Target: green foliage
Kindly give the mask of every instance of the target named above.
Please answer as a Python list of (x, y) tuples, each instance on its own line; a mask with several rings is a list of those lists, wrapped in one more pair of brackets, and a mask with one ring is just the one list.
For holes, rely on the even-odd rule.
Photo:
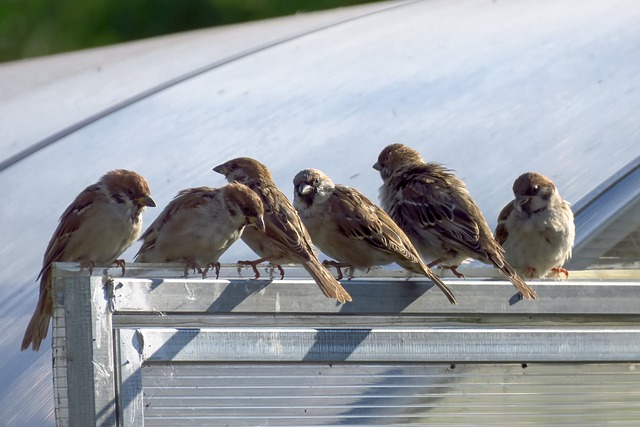
[(364, 3), (370, 0), (137, 0), (0, 0), (0, 62), (116, 43), (193, 29), (286, 15), (296, 13)]

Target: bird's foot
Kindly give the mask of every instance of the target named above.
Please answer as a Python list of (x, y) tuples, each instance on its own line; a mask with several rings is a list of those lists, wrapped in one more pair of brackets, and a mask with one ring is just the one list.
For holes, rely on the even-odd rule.
[(451, 271), (457, 278), (466, 279), (466, 277), (461, 273), (457, 271), (457, 267), (459, 266), (449, 266), (447, 267), (443, 267), (451, 270)]
[(240, 274), (243, 265), (244, 266), (250, 266), (252, 269), (255, 276), (252, 280), (256, 280), (260, 278), (260, 274), (256, 266), (261, 262), (263, 261), (261, 260), (257, 260), (255, 261), (239, 261), (237, 262), (238, 266), (238, 271)]
[(565, 276), (565, 280), (568, 280), (569, 275), (569, 271), (561, 267), (555, 267), (551, 269), (552, 272), (559, 276), (560, 274), (564, 274)]
[(448, 269), (458, 278), (466, 279), (466, 277), (461, 273), (456, 270), (460, 266), (458, 265), (440, 265), (443, 261), (443, 259), (438, 259), (434, 261), (433, 261), (427, 265), (430, 269), (435, 267), (444, 269)]
[(189, 270), (192, 269), (194, 275), (196, 271), (200, 274), (203, 274), (203, 272), (200, 266), (195, 262), (189, 259), (185, 259), (184, 262), (185, 262), (184, 277), (188, 277)]
[(536, 268), (530, 266), (526, 268), (523, 273), (523, 276), (529, 279), (533, 279), (537, 277), (537, 272)]
[(95, 266), (95, 263), (91, 260), (87, 259), (83, 259), (79, 261), (81, 271), (86, 268), (89, 272), (90, 276), (91, 275)]
[(326, 268), (334, 267), (337, 271), (337, 275), (336, 280), (341, 280), (344, 276), (342, 272), (342, 268), (347, 268), (347, 280), (351, 280), (354, 276), (355, 268), (349, 264), (341, 263), (336, 261), (330, 260), (323, 260), (322, 265)]
[(207, 276), (207, 273), (212, 269), (214, 269), (216, 275), (216, 279), (218, 279), (221, 266), (222, 265), (218, 262), (214, 262), (216, 263), (209, 263), (206, 267), (202, 272), (202, 277), (204, 280)]
[(124, 259), (116, 259), (113, 263), (117, 266), (115, 267), (120, 267), (122, 272), (121, 276), (124, 276), (125, 274), (125, 269), (126, 263)]

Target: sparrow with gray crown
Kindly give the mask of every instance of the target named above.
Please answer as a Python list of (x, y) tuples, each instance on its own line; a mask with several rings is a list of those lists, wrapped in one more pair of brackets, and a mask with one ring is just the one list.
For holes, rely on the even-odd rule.
[(357, 190), (347, 186), (334, 184), (328, 176), (316, 169), (306, 169), (299, 172), (293, 180), (294, 190), (294, 205), (313, 240), (320, 250), (337, 261), (328, 263), (335, 266), (341, 276), (340, 268), (365, 268), (396, 263), (410, 272), (423, 275), (433, 281), (447, 297), (452, 305), (456, 300), (451, 290), (424, 263), (407, 236), (387, 214)]
[(455, 270), (462, 261), (470, 257), (485, 263), (494, 265), (516, 288), (525, 299), (536, 299), (537, 295), (514, 270), (505, 259), (504, 250), (494, 238), (488, 225), (480, 210), (471, 197), (465, 184), (449, 170), (435, 162), (426, 163), (417, 151), (403, 144), (390, 144), (382, 150), (373, 168), (380, 172), (383, 182), (380, 191), (381, 205), (404, 231), (424, 258), (430, 260), (429, 267), (441, 265), (451, 269), (459, 278), (463, 276)]

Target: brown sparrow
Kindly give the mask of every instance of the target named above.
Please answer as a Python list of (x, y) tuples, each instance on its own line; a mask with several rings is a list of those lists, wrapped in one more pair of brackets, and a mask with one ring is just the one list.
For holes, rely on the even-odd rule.
[(155, 207), (155, 202), (150, 196), (150, 190), (146, 180), (135, 172), (124, 170), (115, 170), (107, 173), (96, 183), (84, 189), (64, 212), (45, 252), (42, 269), (39, 274), (40, 284), (39, 299), (22, 341), (21, 351), (31, 346), (36, 352), (47, 334), (52, 311), (51, 269), (53, 262), (79, 262), (82, 268), (87, 267), (90, 273), (95, 265), (107, 265), (115, 263), (121, 267), (124, 275), (124, 260), (117, 259), (139, 236), (142, 225), (141, 215), (145, 206)]
[(294, 190), (294, 205), (311, 236), (314, 243), (323, 252), (339, 262), (326, 263), (337, 268), (340, 280), (342, 274), (339, 268), (365, 268), (396, 263), (407, 270), (427, 277), (436, 283), (452, 304), (456, 302), (452, 292), (424, 263), (407, 236), (387, 214), (357, 190), (347, 186), (335, 185), (329, 177), (317, 169), (307, 169), (299, 172), (293, 180)]
[(277, 188), (267, 167), (253, 159), (244, 157), (234, 159), (217, 166), (213, 170), (224, 175), (229, 182), (239, 182), (246, 185), (258, 194), (264, 205), (265, 213), (264, 217), (265, 231), (254, 227), (247, 228), (242, 236), (242, 240), (255, 252), (260, 256), (259, 260), (239, 262), (250, 265), (253, 269), (257, 279), (260, 275), (255, 266), (261, 262), (268, 261), (277, 265), (288, 263), (301, 264), (313, 278), (321, 289), (325, 296), (336, 299), (341, 303), (353, 300), (350, 296), (335, 278), (321, 265), (313, 248), (311, 239), (296, 211), (285, 195)]
[(504, 207), (499, 216), (496, 231), (496, 240), (504, 247), (507, 262), (520, 274), (528, 278), (539, 278), (544, 277), (551, 272), (564, 274), (568, 278), (569, 272), (561, 266), (571, 257), (575, 234), (574, 217), (569, 203), (563, 200), (553, 182), (545, 176), (532, 172), (527, 172), (518, 177), (513, 184), (514, 199)]
[(449, 268), (459, 277), (463, 276), (455, 270), (463, 260), (470, 257), (485, 263), (492, 264), (511, 282), (525, 299), (536, 299), (537, 295), (517, 274), (505, 259), (504, 250), (494, 238), (488, 225), (480, 210), (471, 197), (464, 183), (449, 170), (437, 163), (426, 163), (416, 150), (401, 144), (391, 144), (383, 149), (373, 167), (380, 172), (383, 182), (380, 188), (380, 196), (383, 207), (409, 237), (423, 257), (431, 261), (429, 267), (441, 264)]
[(241, 235), (246, 225), (253, 225), (264, 230), (263, 216), (264, 212), (263, 204), (257, 194), (243, 184), (233, 183), (221, 188), (200, 187), (183, 190), (169, 203), (158, 217), (142, 235), (140, 239), (144, 242), (136, 256), (137, 263), (182, 261), (186, 263), (185, 276), (189, 268), (199, 271), (204, 279), (210, 268), (214, 268), (218, 279), (220, 269), (219, 258)]

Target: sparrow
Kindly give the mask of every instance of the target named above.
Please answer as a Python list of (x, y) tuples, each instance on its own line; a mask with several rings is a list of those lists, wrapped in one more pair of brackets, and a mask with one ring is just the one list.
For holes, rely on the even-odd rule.
[(424, 263), (408, 237), (387, 214), (356, 189), (347, 186), (334, 184), (330, 178), (318, 169), (306, 169), (299, 172), (293, 180), (294, 192), (294, 204), (315, 245), (327, 255), (338, 261), (325, 264), (337, 267), (340, 280), (342, 274), (339, 268), (365, 268), (396, 263), (408, 271), (426, 276), (440, 288), (453, 305), (456, 301), (452, 291)]
[(568, 279), (569, 272), (561, 266), (571, 257), (575, 236), (574, 218), (569, 202), (562, 199), (554, 183), (548, 177), (532, 172), (528, 172), (518, 176), (513, 185), (514, 199), (504, 207), (499, 216), (495, 233), (496, 239), (504, 248), (507, 261), (521, 275), (528, 278), (541, 278), (552, 272), (565, 275)]
[(382, 150), (373, 168), (379, 171), (383, 181), (380, 192), (381, 205), (405, 232), (425, 259), (432, 260), (427, 266), (442, 265), (451, 269), (456, 276), (463, 277), (456, 269), (462, 261), (470, 257), (485, 263), (492, 264), (507, 278), (526, 299), (536, 299), (537, 295), (517, 274), (505, 259), (504, 250), (494, 238), (488, 225), (480, 210), (471, 197), (465, 184), (450, 171), (440, 164), (433, 162), (426, 163), (417, 151), (402, 144), (390, 144)]
[(98, 182), (85, 188), (65, 210), (45, 252), (42, 268), (38, 276), (40, 283), (39, 299), (35, 310), (24, 335), (21, 350), (27, 349), (30, 345), (34, 351), (39, 350), (42, 340), (46, 337), (52, 313), (52, 262), (79, 262), (82, 268), (88, 268), (91, 273), (95, 265), (109, 265), (115, 263), (125, 272), (125, 261), (117, 258), (139, 237), (142, 225), (141, 216), (146, 206), (152, 207), (156, 206), (145, 178), (134, 172), (120, 169), (108, 172), (100, 178)]
[(264, 230), (263, 214), (264, 210), (262, 202), (255, 192), (241, 183), (233, 183), (221, 188), (200, 187), (182, 190), (176, 196), (142, 235), (140, 239), (143, 243), (134, 260), (141, 263), (182, 261), (186, 264), (185, 277), (189, 268), (196, 270), (205, 278), (210, 268), (215, 268), (216, 280), (219, 276), (220, 265), (218, 259), (241, 235), (245, 226), (255, 226)]
[(253, 261), (243, 261), (239, 263), (250, 265), (258, 279), (259, 275), (256, 265), (265, 261), (278, 265), (289, 263), (301, 264), (312, 277), (320, 288), (325, 296), (335, 299), (341, 303), (352, 301), (351, 297), (336, 279), (319, 262), (310, 237), (292, 204), (282, 192), (277, 188), (270, 172), (266, 166), (254, 159), (245, 157), (230, 160), (217, 166), (213, 170), (224, 175), (229, 182), (239, 182), (248, 186), (259, 196), (263, 203), (265, 211), (264, 217), (265, 231), (255, 227), (247, 228), (241, 238), (260, 258)]

